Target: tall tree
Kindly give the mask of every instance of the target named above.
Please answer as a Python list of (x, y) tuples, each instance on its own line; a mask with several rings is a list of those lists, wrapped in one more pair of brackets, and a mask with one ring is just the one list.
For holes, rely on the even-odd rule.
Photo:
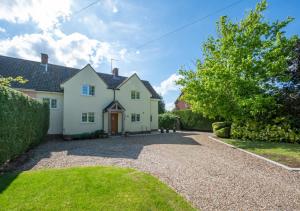
[(275, 94), (280, 88), (281, 84), (288, 83), (291, 79), (291, 75), (286, 73), (290, 60), (293, 56), (293, 50), (297, 39), (296, 35), (290, 38), (286, 37), (283, 29), (294, 19), (288, 18), (287, 20), (270, 23), (264, 19), (262, 12), (267, 8), (267, 2), (263, 0), (239, 22), (235, 23), (230, 20), (226, 16), (222, 16), (217, 24), (217, 37), (211, 37), (203, 44), (203, 61), (198, 60), (197, 71), (187, 70), (181, 70), (178, 72), (184, 77), (177, 82), (183, 86), (183, 99), (191, 105), (192, 110), (202, 113), (206, 116), (213, 118), (222, 117), (228, 120), (239, 120), (254, 119), (259, 121), (272, 118), (277, 115), (278, 109), (281, 106), (278, 101)]
[(158, 103), (158, 113), (161, 114), (166, 112), (165, 105), (165, 103), (161, 95), (160, 97), (160, 101)]

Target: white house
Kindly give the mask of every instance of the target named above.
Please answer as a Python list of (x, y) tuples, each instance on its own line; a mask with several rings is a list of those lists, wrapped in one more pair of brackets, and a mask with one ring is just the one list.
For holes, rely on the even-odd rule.
[(59, 134), (70, 135), (99, 130), (103, 130), (111, 134), (115, 134), (127, 132), (144, 132), (158, 129), (158, 102), (160, 98), (148, 81), (141, 80), (136, 73), (129, 77), (119, 76), (117, 68), (113, 69), (112, 74), (108, 74), (96, 72), (89, 64), (81, 69), (71, 68), (52, 64), (48, 64), (48, 55), (42, 54), (40, 62), (26, 60), (4, 56), (0, 56), (0, 75), (4, 77), (13, 76), (11, 77), (22, 76), (29, 81), (24, 84), (12, 84), (12, 87), (38, 100), (49, 103), (50, 113), (50, 119), (49, 134)]

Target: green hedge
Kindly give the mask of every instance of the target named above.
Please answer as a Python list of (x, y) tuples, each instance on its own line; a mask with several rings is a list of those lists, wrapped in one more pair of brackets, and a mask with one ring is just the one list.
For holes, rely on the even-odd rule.
[(231, 134), (232, 138), (240, 139), (245, 140), (263, 141), (276, 142), (300, 143), (300, 130), (294, 129), (293, 129), (288, 125), (265, 124), (261, 123), (253, 122), (249, 122), (247, 123), (233, 124), (231, 130)]
[(230, 136), (231, 127), (231, 123), (227, 122), (214, 122), (212, 125), (213, 131), (216, 136), (223, 138), (229, 138)]
[(176, 122), (178, 117), (172, 113), (168, 112), (167, 113), (159, 114), (159, 127), (161, 128), (168, 129), (172, 129), (176, 126)]
[(12, 159), (29, 149), (31, 147), (41, 142), (47, 133), (49, 125), (49, 108), (48, 106), (26, 96), (21, 93), (10, 88), (6, 87), (0, 85), (0, 165), (4, 163), (8, 160)]
[(174, 111), (173, 113), (179, 117), (180, 125), (181, 129), (186, 130), (191, 130), (206, 131), (211, 132), (212, 130), (212, 123), (213, 121), (208, 119), (204, 117), (200, 114), (195, 113), (188, 109), (189, 110), (182, 110)]

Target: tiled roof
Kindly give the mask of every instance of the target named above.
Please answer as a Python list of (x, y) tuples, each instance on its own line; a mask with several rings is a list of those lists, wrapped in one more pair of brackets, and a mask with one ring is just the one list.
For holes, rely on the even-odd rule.
[[(12, 87), (16, 88), (33, 89), (39, 91), (59, 92), (63, 92), (59, 85), (73, 76), (81, 70), (79, 69), (56, 65), (52, 64), (48, 64), (46, 72), (45, 67), (39, 62), (10, 57), (0, 55), (0, 76), (7, 77), (11, 76), (12, 77), (21, 76), (28, 80), (28, 82), (24, 84), (14, 83), (13, 82)], [(101, 73), (97, 73), (105, 82), (110, 89), (116, 88), (119, 84), (123, 82), (128, 77), (119, 76), (115, 77), (111, 74)], [(152, 98), (160, 98), (149, 82), (142, 80), (142, 81), (146, 87), (150, 92), (152, 94)]]

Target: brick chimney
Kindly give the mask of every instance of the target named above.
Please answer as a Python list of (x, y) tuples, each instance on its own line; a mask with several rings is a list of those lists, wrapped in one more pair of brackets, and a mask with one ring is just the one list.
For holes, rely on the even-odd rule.
[(43, 53), (41, 53), (41, 65), (45, 67), (45, 72), (49, 71), (48, 70), (48, 55)]
[(112, 73), (114, 77), (118, 76), (119, 74), (118, 75), (119, 69), (117, 68), (113, 68)]
[(41, 63), (45, 65), (48, 64), (48, 55), (43, 53), (41, 53)]

